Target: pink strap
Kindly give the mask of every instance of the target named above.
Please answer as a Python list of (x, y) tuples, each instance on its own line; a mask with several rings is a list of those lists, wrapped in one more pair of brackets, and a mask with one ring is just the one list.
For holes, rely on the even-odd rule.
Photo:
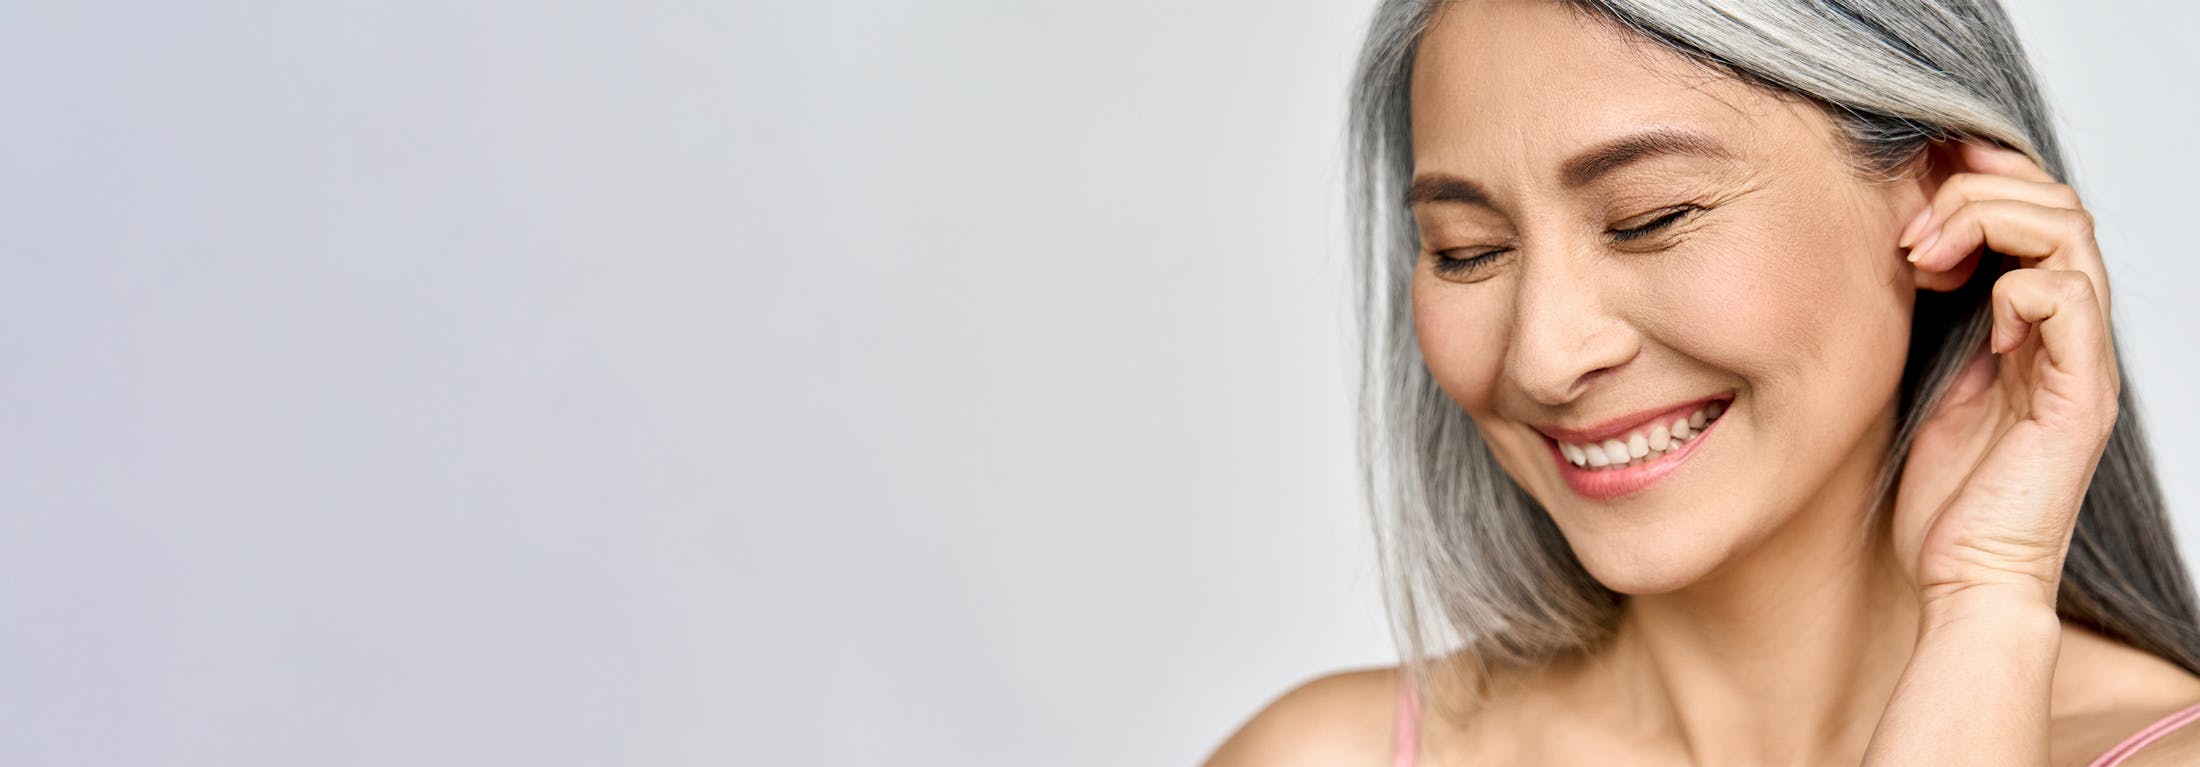
[(1400, 675), (1401, 682), (1394, 728), (1393, 767), (1413, 767), (1417, 764), (1418, 746), (1417, 730), (1420, 713), (1420, 703), (1416, 684), (1412, 675), (1408, 672), (1401, 670)]
[(2188, 723), (2200, 718), (2200, 704), (2195, 704), (2164, 717), (2134, 734), (2089, 762), (2089, 767), (2116, 767), (2146, 746)]

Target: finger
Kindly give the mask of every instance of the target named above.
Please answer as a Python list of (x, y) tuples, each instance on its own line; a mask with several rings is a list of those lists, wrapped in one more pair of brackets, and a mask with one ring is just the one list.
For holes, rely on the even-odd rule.
[(2030, 181), (2051, 183), (2057, 180), (2028, 155), (2019, 151), (1984, 142), (1964, 141), (1958, 147), (1958, 157), (1969, 171), (2010, 176)]
[(2046, 361), (2040, 386), (2048, 397), (2034, 396), (2034, 417), (2082, 418), (2113, 406), (2117, 381), (2106, 326), (2090, 281), (2080, 272), (2062, 270), (2020, 269), (2003, 274), (1994, 285), (1992, 300), (1994, 319), (1988, 346), (1996, 353), (2006, 353), (2023, 345), (2036, 331)]
[(2054, 208), (2016, 200), (1994, 199), (1972, 201), (1955, 210), (1939, 230), (1911, 252), (1919, 269), (1931, 272), (1945, 271), (1956, 266), (1983, 245), (2004, 254), (2034, 260), (2039, 268), (2050, 270), (2071, 270), (2084, 274), (2091, 282), (2104, 314), (2112, 297), (2104, 266), (2095, 242), (2091, 214), (2082, 209)]
[(2073, 209), (2082, 208), (2082, 203), (2075, 189), (2059, 183), (2032, 181), (2011, 176), (1977, 173), (1958, 173), (1947, 178), (1936, 191), (1929, 203), (1910, 223), (1898, 240), (1898, 247), (1910, 247), (1926, 234), (1937, 230), (1954, 211), (1969, 202), (1991, 199), (2010, 199), (2029, 202), (2046, 207)]

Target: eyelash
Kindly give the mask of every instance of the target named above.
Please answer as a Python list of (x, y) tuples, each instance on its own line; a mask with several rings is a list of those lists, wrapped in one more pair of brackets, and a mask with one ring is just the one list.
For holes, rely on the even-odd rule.
[[(1702, 208), (1694, 205), (1679, 205), (1638, 227), (1613, 230), (1609, 232), (1614, 241), (1625, 242), (1636, 240), (1650, 235), (1675, 223)], [(1455, 258), (1444, 254), (1453, 251), (1441, 251), (1434, 254), (1436, 258), (1433, 268), (1440, 275), (1450, 275), (1472, 271), (1486, 264), (1497, 256), (1509, 252), (1508, 248), (1487, 251), (1468, 258)]]
[(1698, 210), (1698, 206), (1685, 204), (1673, 208), (1649, 222), (1633, 228), (1612, 231), (1611, 235), (1615, 241), (1625, 242), (1641, 238), (1673, 224)]
[(1452, 251), (1435, 252), (1435, 261), (1432, 267), (1437, 274), (1447, 276), (1474, 271), (1499, 255), (1509, 251), (1509, 249), (1499, 249), (1484, 252), (1468, 258), (1455, 258), (1444, 254)]

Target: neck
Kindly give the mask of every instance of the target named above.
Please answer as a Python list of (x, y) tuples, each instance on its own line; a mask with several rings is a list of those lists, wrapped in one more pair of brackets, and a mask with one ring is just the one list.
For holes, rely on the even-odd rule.
[[(1676, 737), (1689, 762), (1702, 765), (1859, 762), (1915, 643), (1918, 608), (1885, 535), (1868, 535), (1856, 516), (1870, 506), (1877, 460), (1853, 460), (1805, 507), (1752, 551), (1681, 591), (1630, 597), (1603, 667), (1623, 696), (1617, 701), (1637, 728)], [(1886, 447), (1880, 439), (1866, 439), (1860, 448)], [(1866, 449), (1857, 457), (1873, 459), (1884, 453)]]

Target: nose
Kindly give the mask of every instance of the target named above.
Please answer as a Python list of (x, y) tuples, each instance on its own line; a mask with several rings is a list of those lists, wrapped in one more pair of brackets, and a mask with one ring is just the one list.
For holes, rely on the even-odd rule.
[(1638, 330), (1612, 310), (1624, 298), (1622, 286), (1601, 281), (1568, 263), (1565, 254), (1546, 253), (1547, 258), (1523, 258), (1523, 272), (1515, 283), (1513, 337), (1506, 356), (1506, 375), (1535, 401), (1548, 406), (1564, 405), (1582, 396), (1594, 380), (1634, 359), (1642, 344)]

